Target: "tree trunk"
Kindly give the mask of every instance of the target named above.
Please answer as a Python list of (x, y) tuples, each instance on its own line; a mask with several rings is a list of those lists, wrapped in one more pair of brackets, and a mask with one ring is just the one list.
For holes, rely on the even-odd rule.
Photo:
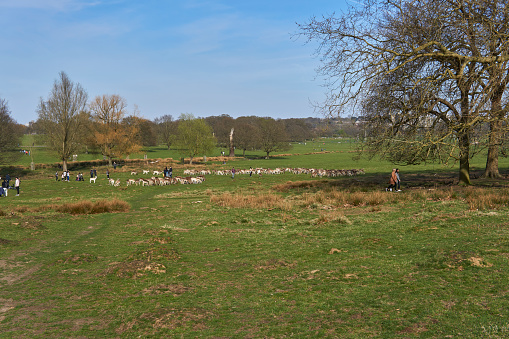
[(498, 90), (497, 94), (492, 97), (491, 106), (491, 113), (490, 130), (488, 152), (485, 171), (482, 177), (493, 178), (497, 178), (501, 177), (498, 166), (499, 149), (502, 139), (502, 120), (504, 117), (501, 104), (502, 96), (502, 92)]
[(65, 159), (63, 159), (63, 169), (61, 170), (66, 171), (67, 171), (68, 166), (67, 165), (67, 160)]
[(234, 128), (232, 128), (230, 134), (230, 138), (229, 153), (229, 157), (234, 157), (235, 155), (235, 151), (233, 142), (233, 138)]
[(108, 163), (111, 168), (112, 165), (112, 159), (109, 155), (108, 157)]
[(192, 165), (193, 159), (192, 155), (190, 158), (190, 160), (189, 164)]
[(482, 177), (491, 178), (497, 178), (501, 177), (498, 166), (499, 147), (500, 143), (501, 135), (501, 121), (497, 120), (497, 121), (490, 122), (490, 127), (489, 144), (486, 165), (485, 171)]
[(469, 160), (470, 142), (468, 132), (462, 132), (459, 136), (460, 159), (459, 182), (460, 185), (470, 185), (471, 183), (469, 173)]

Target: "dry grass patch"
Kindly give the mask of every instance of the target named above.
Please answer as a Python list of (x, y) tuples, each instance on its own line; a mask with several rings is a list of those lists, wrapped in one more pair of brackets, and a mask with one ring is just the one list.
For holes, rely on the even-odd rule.
[(362, 192), (354, 192), (342, 191), (335, 188), (332, 189), (315, 193), (304, 194), (301, 201), (304, 206), (312, 207), (314, 205), (343, 206), (378, 206), (390, 202), (396, 202), (401, 200), (401, 196), (397, 194), (393, 194), (385, 192), (376, 191)]
[(291, 190), (304, 188), (307, 189), (315, 187), (319, 187), (323, 186), (323, 182), (315, 180), (309, 180), (305, 181), (294, 181), (296, 182), (289, 181), (283, 184), (278, 184), (271, 187), (275, 190), (282, 192), (286, 192)]
[(61, 205), (50, 205), (48, 209), (53, 209), (59, 212), (63, 213), (67, 213), (75, 215), (84, 214), (112, 213), (115, 212), (126, 212), (130, 210), (130, 205), (126, 202), (122, 200), (116, 199), (110, 200), (102, 200), (95, 202), (85, 201), (81, 201), (74, 203), (68, 203)]
[(287, 201), (281, 196), (274, 194), (266, 193), (257, 195), (245, 194), (234, 194), (227, 192), (220, 195), (211, 195), (210, 199), (211, 202), (223, 207), (238, 208), (246, 208), (265, 209), (278, 208), (289, 211), (293, 208), (293, 203)]
[(509, 189), (497, 190), (490, 190), (482, 188), (472, 188), (472, 187), (465, 190), (466, 200), (469, 206), (470, 210), (488, 210), (506, 206), (509, 204)]
[(325, 211), (321, 212), (319, 216), (314, 222), (317, 225), (334, 222), (341, 224), (347, 224), (349, 225), (353, 223), (344, 215), (342, 211), (336, 210), (331, 210), (329, 211)]

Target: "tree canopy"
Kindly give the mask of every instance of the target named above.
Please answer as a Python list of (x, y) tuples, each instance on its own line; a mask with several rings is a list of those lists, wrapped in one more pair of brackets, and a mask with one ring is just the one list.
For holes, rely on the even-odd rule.
[[(345, 109), (360, 108), (369, 133), (365, 144), (372, 154), (383, 154), (397, 162), (412, 163), (428, 160), (448, 161), (455, 158), (460, 162), (459, 183), (470, 183), (469, 162), (474, 146), (487, 141), (479, 132), (483, 125), (493, 121), (506, 121), (506, 110), (498, 106), (489, 107), (496, 92), (503, 93), (507, 82), (507, 68), (509, 40), (509, 5), (504, 1), (425, 0), (375, 1), (366, 0), (353, 5), (348, 12), (319, 19), (312, 18), (309, 23), (300, 26), (301, 34), (319, 42), (318, 54), (322, 57), (323, 63), (318, 72), (327, 79), (328, 93), (327, 99), (319, 108), (328, 114), (341, 114)], [(491, 144), (495, 147), (501, 142), (499, 135)]]
[(197, 119), (191, 114), (182, 114), (179, 119), (177, 130), (175, 137), (175, 147), (179, 150), (182, 155), (190, 158), (190, 163), (192, 163), (194, 157), (201, 155), (206, 155), (214, 150), (217, 141), (213, 134), (212, 129), (203, 119)]
[(135, 118), (131, 119), (127, 116), (127, 105), (125, 99), (118, 95), (105, 95), (97, 96), (89, 105), (93, 123), (94, 141), (100, 149), (102, 154), (109, 160), (109, 164), (112, 165), (112, 159), (128, 155), (139, 150), (141, 141), (138, 134), (139, 132), (138, 119)]
[(17, 148), (19, 141), (21, 137), (21, 130), (17, 127), (17, 123), (13, 120), (11, 116), (11, 112), (9, 108), (6, 100), (0, 98), (0, 164), (5, 164), (14, 161), (20, 154)]

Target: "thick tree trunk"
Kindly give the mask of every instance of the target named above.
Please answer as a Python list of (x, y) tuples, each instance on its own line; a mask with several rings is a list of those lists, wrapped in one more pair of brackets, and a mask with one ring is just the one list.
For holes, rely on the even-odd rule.
[(67, 171), (68, 166), (67, 165), (67, 160), (65, 159), (63, 159), (63, 166), (62, 170), (65, 171)]
[(500, 120), (490, 122), (490, 129), (489, 144), (486, 165), (485, 171), (482, 177), (493, 178), (497, 178), (501, 177), (498, 166), (499, 148), (501, 137), (501, 133), (502, 125)]
[(497, 178), (501, 177), (498, 166), (499, 148), (501, 143), (502, 137), (502, 121), (503, 117), (501, 101), (502, 99), (502, 91), (498, 91), (497, 94), (492, 97), (491, 102), (491, 113), (490, 130), (488, 152), (485, 171), (483, 177), (493, 178)]
[(468, 132), (463, 132), (459, 137), (460, 158), (459, 181), (459, 185), (470, 185), (471, 183), (469, 173), (469, 160), (470, 142)]

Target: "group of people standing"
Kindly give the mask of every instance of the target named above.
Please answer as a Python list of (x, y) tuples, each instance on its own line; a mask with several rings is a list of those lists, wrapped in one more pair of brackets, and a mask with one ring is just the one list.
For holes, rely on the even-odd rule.
[(173, 170), (171, 166), (169, 167), (171, 168), (165, 167), (165, 169), (163, 171), (164, 177), (167, 177), (172, 178), (172, 176)]
[(401, 182), (399, 174), (399, 170), (398, 168), (394, 168), (392, 171), (389, 182), (389, 186), (386, 189), (386, 191), (391, 191), (399, 192), (401, 191), (400, 186), (401, 188)]
[[(7, 197), (8, 193), (8, 189), (12, 189), (12, 188), (16, 189), (16, 196), (19, 196), (20, 184), (20, 178), (16, 176), (15, 180), (14, 187), (11, 187), (10, 184), (11, 178), (9, 174), (7, 174), (5, 178), (3, 180), (0, 189), (0, 197), (4, 197), (3, 196)], [(1, 176), (0, 179), (1, 181)]]
[[(63, 171), (61, 175), (61, 181), (64, 181), (69, 182), (70, 180), (70, 171), (66, 170), (68, 171)], [(76, 174), (76, 181), (84, 181), (83, 173), (80, 172)], [(59, 179), (59, 175), (57, 170), (55, 173), (55, 178), (57, 182)]]
[[(71, 172), (67, 171), (63, 171), (61, 177), (62, 181), (69, 181), (71, 176)], [(76, 174), (76, 181), (85, 181), (85, 178), (83, 178), (83, 173), (80, 172)], [(55, 174), (55, 181), (58, 181), (58, 171), (56, 171)]]

